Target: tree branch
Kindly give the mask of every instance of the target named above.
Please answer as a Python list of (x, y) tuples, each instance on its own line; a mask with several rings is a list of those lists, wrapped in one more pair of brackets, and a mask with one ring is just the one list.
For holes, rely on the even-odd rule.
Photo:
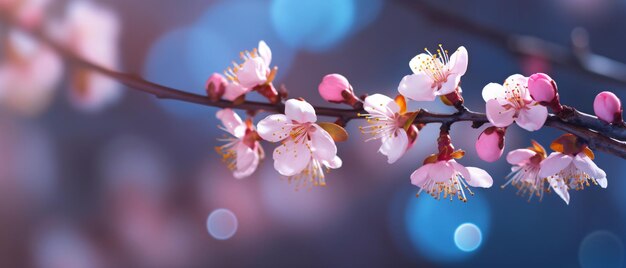
[[(109, 69), (87, 60), (61, 45), (49, 37), (39, 29), (30, 29), (22, 27), (8, 16), (0, 14), (0, 20), (9, 25), (17, 28), (28, 33), (43, 43), (49, 46), (60, 54), (66, 60), (81, 66), (101, 73), (133, 89), (153, 95), (158, 98), (175, 100), (212, 107), (238, 109), (257, 112), (262, 111), (277, 113), (284, 113), (284, 103), (274, 104), (250, 101), (245, 101), (240, 104), (236, 105), (229, 101), (222, 100), (214, 102), (205, 96), (191, 93), (157, 84), (146, 80), (138, 76)], [(599, 128), (599, 120), (591, 116), (581, 114), (583, 119), (577, 120), (564, 120), (554, 115), (549, 115), (545, 125), (574, 134), (586, 141), (590, 148), (605, 152), (626, 159), (626, 143), (613, 139), (591, 130), (589, 128)], [(466, 109), (461, 109), (457, 113), (449, 114), (432, 113), (422, 109), (414, 121), (414, 124), (440, 123), (444, 125), (450, 125), (454, 123), (464, 121), (473, 123), (473, 127), (477, 128), (488, 122), (486, 114), (471, 111)], [(364, 110), (350, 109), (342, 109), (326, 107), (314, 107), (318, 115), (340, 118), (347, 122), (353, 119), (362, 118), (357, 114), (366, 112)]]

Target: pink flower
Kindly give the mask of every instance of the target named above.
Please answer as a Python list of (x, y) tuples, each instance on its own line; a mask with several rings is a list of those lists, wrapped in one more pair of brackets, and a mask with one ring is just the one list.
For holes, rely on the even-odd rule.
[(504, 84), (491, 83), (485, 86), (482, 93), (483, 97), (486, 102), (486, 112), (488, 120), (494, 125), (498, 127), (506, 127), (510, 125), (515, 121), (519, 126), (529, 131), (534, 131), (540, 129), (546, 121), (548, 113), (547, 108), (536, 103), (531, 97), (528, 90), (528, 78), (518, 74), (516, 74), (507, 78)]
[(247, 51), (241, 52), (240, 57), (244, 62), (240, 64), (235, 64), (225, 72), (226, 75), (231, 81), (236, 82), (245, 88), (254, 88), (254, 87), (271, 83), (276, 72), (270, 68), (272, 57), (272, 53), (268, 45), (264, 41), (260, 41), (258, 47), (258, 51), (255, 47), (252, 52)]
[(504, 147), (505, 143), (505, 133), (506, 129), (492, 126), (486, 129), (481, 133), (476, 142), (475, 146), (478, 156), (483, 160), (489, 162), (494, 162), (500, 158), (503, 152)]
[(239, 116), (235, 112), (227, 108), (217, 112), (216, 117), (222, 121), (220, 128), (232, 135), (221, 140), (227, 143), (216, 148), (216, 151), (222, 155), (223, 159), (227, 164), (229, 169), (231, 169), (235, 178), (243, 178), (251, 175), (256, 170), (260, 160), (264, 158), (264, 152), (258, 140), (258, 136), (251, 121), (243, 122)]
[(354, 94), (353, 89), (348, 80), (343, 76), (339, 74), (329, 74), (324, 77), (318, 88), (319, 93), (324, 100), (335, 103), (346, 103), (353, 106), (360, 101), (358, 99)]
[[(536, 195), (542, 201), (544, 193), (547, 191), (546, 185), (549, 181), (544, 177), (539, 176), (540, 166), (546, 157), (546, 153), (544, 148), (536, 142), (532, 141), (533, 146), (529, 148), (513, 150), (507, 154), (507, 162), (512, 165), (511, 172), (506, 178), (511, 178), (501, 187), (503, 188), (510, 184), (517, 188), (519, 195), (529, 195), (528, 202)], [(557, 187), (552, 189), (562, 197), (561, 189)]]
[(431, 162), (427, 159), (426, 163), (411, 174), (411, 183), (421, 188), (418, 195), (424, 190), (430, 195), (440, 200), (442, 192), (444, 200), (449, 197), (451, 201), (454, 195), (457, 195), (458, 199), (466, 203), (467, 199), (464, 188), (468, 190), (471, 195), (474, 195), (469, 186), (475, 187), (488, 188), (492, 186), (493, 180), (491, 176), (483, 169), (472, 167), (466, 167), (458, 163), (454, 159), (444, 160), (438, 160)]
[(608, 91), (604, 91), (597, 95), (594, 101), (594, 111), (597, 116), (602, 120), (609, 123), (620, 123), (622, 120), (622, 109), (620, 99), (613, 93)]
[(556, 84), (551, 77), (543, 73), (535, 73), (529, 77), (528, 82), (528, 89), (531, 96), (535, 101), (539, 102), (550, 103), (555, 99), (557, 95), (557, 91)]
[(281, 142), (282, 144), (273, 151), (274, 167), (281, 175), (289, 177), (289, 181), (295, 181), (297, 187), (308, 185), (326, 186), (324, 168), (336, 169), (342, 166), (342, 161), (337, 155), (337, 148), (331, 135), (316, 124), (317, 118), (314, 108), (304, 100), (290, 99), (285, 104), (285, 114), (273, 114), (260, 121), (257, 126), (259, 135), (265, 140), (272, 142)]
[(57, 87), (62, 77), (64, 67), (61, 58), (49, 48), (36, 42), (35, 40), (21, 32), (15, 30), (11, 30), (8, 35), (5, 45), (5, 59), (0, 66), (0, 101), (2, 105), (17, 113), (25, 115), (33, 115), (38, 114), (48, 107), (54, 96), (54, 91)]
[[(117, 16), (111, 11), (93, 2), (77, 0), (69, 4), (64, 21), (56, 25), (58, 27), (52, 29), (62, 43), (79, 55), (95, 63), (111, 69), (119, 69), (118, 41), (120, 28)], [(85, 69), (76, 69), (72, 81), (73, 89), (70, 95), (71, 99), (79, 108), (90, 111), (98, 111), (117, 100), (121, 94), (120, 84), (97, 72)]]
[(547, 178), (550, 184), (557, 194), (568, 204), (570, 199), (568, 191), (570, 189), (581, 190), (590, 185), (590, 180), (594, 185), (599, 185), (603, 188), (607, 188), (607, 182), (606, 173), (593, 162), (593, 153), (572, 134), (565, 134), (556, 140), (550, 147), (556, 151), (548, 156), (541, 164), (539, 176)]
[(393, 163), (403, 156), (417, 138), (418, 132), (415, 128), (414, 133), (412, 136), (403, 128), (408, 118), (405, 116), (406, 108), (403, 96), (400, 105), (390, 98), (381, 94), (374, 94), (366, 98), (364, 102), (364, 108), (369, 114), (359, 114), (366, 118), (369, 125), (364, 127), (360, 127), (361, 132), (373, 136), (366, 141), (378, 139), (382, 142), (379, 152), (388, 157), (388, 163)]
[(410, 61), (409, 65), (414, 74), (405, 76), (399, 84), (398, 91), (407, 98), (419, 101), (432, 101), (438, 96), (445, 95), (454, 92), (458, 88), (461, 78), (467, 70), (468, 56), (466, 49), (461, 46), (449, 58), (447, 51), (443, 49), (440, 44), (436, 54), (432, 54), (426, 49), (426, 53), (419, 54)]
[(215, 73), (210, 76), (206, 82), (205, 87), (206, 93), (209, 98), (213, 101), (218, 101), (224, 95), (226, 86), (228, 85), (228, 81), (223, 76), (218, 73)]

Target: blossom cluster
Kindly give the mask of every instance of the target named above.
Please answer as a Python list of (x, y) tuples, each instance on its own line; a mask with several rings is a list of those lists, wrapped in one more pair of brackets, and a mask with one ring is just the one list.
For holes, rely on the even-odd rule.
[[(279, 143), (272, 153), (275, 170), (299, 188), (307, 186), (327, 186), (325, 172), (342, 167), (335, 142), (348, 139), (341, 119), (334, 123), (319, 122), (314, 107), (301, 98), (283, 100), (287, 94), (278, 93), (271, 84), (278, 68), (270, 68), (271, 50), (262, 40), (257, 49), (240, 53), (243, 62), (227, 69), (224, 76), (215, 73), (208, 79), (206, 88), (208, 97), (215, 101), (222, 100), (243, 103), (248, 92), (257, 91), (271, 102), (284, 110), (283, 114), (270, 114), (255, 125), (252, 122), (253, 113), (244, 121), (229, 107), (216, 113), (228, 135), (222, 140), (227, 143), (216, 148), (237, 179), (251, 175), (265, 156), (261, 141)], [(331, 74), (324, 76), (318, 88), (321, 97), (328, 102), (350, 105), (367, 124), (358, 127), (367, 140), (380, 140), (378, 152), (385, 156), (389, 164), (396, 162), (418, 141), (420, 129), (425, 125), (418, 120), (421, 110), (408, 110), (407, 101), (435, 101), (438, 97), (444, 104), (456, 107), (461, 114), (465, 110), (460, 83), (468, 65), (468, 51), (461, 46), (451, 55), (440, 45), (434, 54), (427, 49), (408, 61), (412, 74), (405, 76), (398, 85), (398, 95), (392, 98), (379, 93), (357, 97), (347, 78), (339, 74)], [(543, 199), (544, 193), (553, 191), (569, 204), (569, 190), (580, 190), (592, 184), (607, 188), (606, 173), (593, 162), (594, 154), (584, 140), (571, 134), (565, 134), (554, 141), (550, 147), (553, 151), (549, 156), (543, 146), (533, 140), (531, 147), (511, 150), (505, 159), (513, 166), (502, 187), (512, 185), (519, 189), (517, 193)], [(548, 109), (560, 114), (564, 109), (560, 103), (556, 82), (542, 72), (527, 77), (520, 74), (511, 75), (501, 83), (489, 83), (482, 89), (487, 121), (492, 125), (484, 129), (477, 139), (475, 148), (478, 156), (487, 163), (496, 161), (504, 154), (506, 130), (514, 123), (526, 131), (536, 131), (542, 128), (549, 116)], [(436, 199), (458, 199), (465, 202), (474, 194), (472, 187), (489, 188), (493, 185), (493, 179), (485, 169), (465, 166), (456, 161), (465, 156), (465, 151), (455, 149), (449, 131), (452, 123), (443, 122), (437, 142), (437, 152), (426, 157), (410, 176), (410, 182), (419, 188), (417, 196), (424, 192)], [(623, 125), (621, 101), (611, 92), (601, 92), (594, 101), (594, 110), (599, 119), (609, 124)]]
[[(52, 48), (38, 41), (26, 32), (32, 29), (41, 29), (59, 45), (81, 57), (106, 68), (118, 69), (120, 65), (117, 46), (120, 27), (117, 16), (103, 7), (90, 1), (74, 0), (68, 4), (65, 13), (61, 18), (51, 19), (44, 16), (54, 2), (50, 0), (0, 0), (0, 12), (10, 15), (23, 29), (11, 28), (0, 40), (5, 51), (5, 58), (0, 64), (0, 104), (11, 111), (25, 115), (34, 115), (43, 111), (52, 101), (55, 91), (62, 82), (65, 68), (62, 57)], [(116, 82), (95, 71), (68, 65), (70, 90), (68, 94), (70, 101), (78, 108), (89, 111), (99, 110), (116, 100), (122, 91)]]

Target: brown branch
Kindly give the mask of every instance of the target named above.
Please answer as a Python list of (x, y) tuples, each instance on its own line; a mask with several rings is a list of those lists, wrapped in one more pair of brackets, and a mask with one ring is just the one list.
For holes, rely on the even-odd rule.
[[(155, 96), (161, 99), (170, 99), (212, 107), (238, 109), (255, 112), (262, 111), (280, 113), (284, 112), (284, 103), (275, 104), (249, 101), (236, 105), (229, 101), (222, 100), (214, 102), (205, 96), (191, 93), (157, 84), (146, 80), (138, 76), (109, 69), (87, 60), (61, 45), (39, 30), (35, 29), (26, 29), (15, 23), (6, 16), (0, 16), (1, 20), (10, 25), (21, 29), (52, 48), (65, 59), (80, 66), (94, 70), (110, 77), (132, 89), (138, 90)], [(588, 128), (597, 127), (597, 120), (587, 119), (575, 121), (583, 126), (574, 125), (572, 120), (568, 121), (550, 114), (545, 126), (553, 127), (574, 134), (588, 142), (590, 148), (605, 152), (626, 159), (626, 143), (605, 136)], [(432, 113), (422, 109), (413, 122), (417, 124), (440, 123), (447, 126), (464, 121), (473, 123), (473, 127), (477, 128), (488, 122), (486, 114), (471, 111), (466, 109), (460, 109), (457, 113), (447, 114)], [(358, 114), (365, 111), (354, 109), (342, 109), (326, 107), (314, 107), (318, 115), (340, 118), (345, 122), (355, 119), (360, 118)]]

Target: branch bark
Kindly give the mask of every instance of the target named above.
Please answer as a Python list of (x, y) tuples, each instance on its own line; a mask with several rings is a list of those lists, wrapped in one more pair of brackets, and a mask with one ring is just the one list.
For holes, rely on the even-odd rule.
[[(30, 34), (35, 38), (49, 46), (60, 54), (67, 61), (101, 73), (133, 89), (153, 95), (158, 98), (174, 100), (212, 107), (238, 109), (255, 112), (263, 111), (281, 114), (284, 110), (284, 103), (277, 104), (249, 101), (236, 105), (229, 101), (221, 100), (214, 103), (206, 96), (191, 93), (157, 84), (146, 80), (137, 75), (129, 74), (109, 69), (87, 60), (61, 45), (38, 29), (27, 29), (12, 21), (9, 16), (3, 15), (1, 19), (4, 23), (22, 30)], [(601, 126), (597, 118), (580, 113), (572, 116), (580, 116), (577, 120), (562, 119), (554, 115), (549, 115), (545, 125), (574, 134), (586, 141), (590, 148), (608, 153), (626, 159), (626, 143), (606, 136), (590, 129), (602, 128), (607, 126)], [(460, 109), (457, 113), (451, 114), (432, 113), (422, 109), (413, 122), (416, 124), (440, 123), (446, 125), (464, 121), (473, 123), (473, 127), (477, 128), (488, 122), (485, 114), (464, 109)], [(366, 112), (364, 110), (350, 109), (342, 109), (326, 107), (315, 107), (316, 113), (319, 115), (339, 118), (346, 122), (359, 118), (358, 114)], [(607, 132), (616, 131), (616, 136), (625, 137), (624, 131), (610, 130)]]

